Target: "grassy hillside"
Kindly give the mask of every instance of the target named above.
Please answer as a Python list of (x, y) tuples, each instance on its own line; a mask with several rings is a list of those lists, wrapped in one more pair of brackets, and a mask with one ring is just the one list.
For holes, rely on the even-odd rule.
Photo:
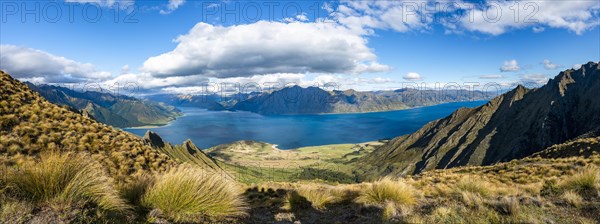
[(138, 137), (132, 134), (118, 130), (63, 107), (58, 106), (48, 102), (38, 94), (32, 91), (24, 84), (15, 80), (7, 74), (1, 71), (0, 76), (2, 86), (0, 93), (0, 149), (1, 155), (0, 159), (4, 164), (17, 163), (26, 158), (37, 155), (41, 152), (50, 150), (61, 151), (84, 152), (91, 154), (93, 158), (103, 164), (110, 174), (114, 176), (126, 176), (147, 171), (162, 171), (175, 164), (169, 157), (146, 144)]
[(246, 206), (238, 184), (221, 172), (215, 172), (217, 165), (190, 142), (180, 146), (172, 146), (166, 142), (159, 146), (153, 141), (148, 141), (98, 122), (67, 107), (62, 107), (50, 103), (25, 85), (0, 71), (0, 170), (0, 223), (143, 223), (192, 222), (201, 223), (232, 220), (246, 214)]

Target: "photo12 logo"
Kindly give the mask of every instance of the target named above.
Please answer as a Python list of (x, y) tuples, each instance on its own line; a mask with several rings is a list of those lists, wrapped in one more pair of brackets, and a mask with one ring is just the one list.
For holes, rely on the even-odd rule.
[(41, 2), (37, 1), (0, 1), (0, 19), (2, 23), (14, 22), (27, 23), (57, 23), (61, 22), (74, 23), (79, 22), (96, 23), (102, 20), (107, 20), (116, 23), (138, 23), (136, 16), (138, 10), (133, 2), (125, 1), (117, 1), (110, 4), (102, 4), (94, 2), (83, 3), (71, 2), (45, 1)]
[[(221, 23), (225, 24), (250, 23), (261, 21), (300, 22), (323, 22), (344, 24), (353, 19), (368, 18), (374, 12), (385, 12), (386, 20), (394, 20), (393, 22), (410, 24), (416, 21), (423, 23), (453, 24), (464, 23), (497, 23), (501, 22), (524, 23), (538, 23), (536, 16), (540, 10), (539, 4), (535, 1), (488, 1), (476, 3), (451, 1), (424, 1), (332, 1), (328, 2), (318, 1), (204, 1), (199, 4), (201, 8), (201, 21), (209, 23)], [(377, 23), (377, 21), (370, 21), (370, 23)]]

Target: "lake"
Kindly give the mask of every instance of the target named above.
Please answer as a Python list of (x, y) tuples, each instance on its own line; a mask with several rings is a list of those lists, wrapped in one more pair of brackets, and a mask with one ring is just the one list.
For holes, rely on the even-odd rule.
[(290, 149), (307, 146), (347, 143), (358, 143), (396, 137), (414, 132), (428, 122), (447, 116), (457, 109), (463, 107), (476, 107), (484, 104), (488, 101), (466, 102), (450, 103), (426, 107), (395, 111), (351, 114), (288, 115), (261, 115), (249, 112), (209, 111), (203, 109), (179, 107), (185, 115), (165, 126), (154, 128), (131, 128), (123, 129), (142, 137), (147, 130), (155, 131), (165, 140), (174, 144), (181, 144), (185, 139), (190, 139), (199, 147), (203, 149), (225, 143), (229, 143), (240, 140), (254, 140), (277, 144), (280, 149)]

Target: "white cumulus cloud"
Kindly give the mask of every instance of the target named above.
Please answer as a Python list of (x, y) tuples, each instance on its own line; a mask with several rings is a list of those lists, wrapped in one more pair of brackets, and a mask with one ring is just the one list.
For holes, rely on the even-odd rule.
[(141, 70), (151, 74), (156, 77), (165, 77), (199, 75), (218, 78), (237, 77), (244, 77), (277, 73), (349, 73), (354, 74), (389, 71), (391, 67), (377, 63), (376, 56), (368, 46), (365, 38), (349, 31), (345, 27), (330, 23), (289, 23), (261, 21), (257, 23), (224, 27), (203, 23), (196, 24), (187, 34), (180, 36), (175, 40), (178, 44), (174, 50), (150, 58), (145, 61)]
[(566, 1), (540, 0), (538, 1), (487, 1), (482, 4), (473, 4), (461, 2), (458, 5), (466, 12), (460, 17), (459, 28), (482, 33), (494, 35), (500, 35), (512, 29), (519, 29), (528, 27), (532, 27), (534, 32), (543, 32), (545, 27), (568, 29), (576, 34), (580, 34), (594, 27), (599, 25), (598, 14), (600, 11), (600, 1), (594, 1), (580, 0)]
[(500, 71), (503, 72), (513, 72), (518, 71), (521, 69), (517, 61), (513, 59), (514, 60), (505, 61), (503, 65), (501, 66)]
[(542, 63), (543, 64), (545, 69), (549, 70), (553, 70), (559, 68), (560, 66), (551, 62), (550, 60), (546, 59), (544, 59)]
[(536, 87), (541, 86), (547, 83), (549, 79), (549, 77), (543, 74), (522, 74), (518, 76), (520, 77), (519, 83), (525, 86), (530, 87)]
[(415, 72), (411, 72), (407, 73), (407, 74), (403, 76), (403, 79), (407, 81), (418, 81), (422, 80), (422, 79), (421, 75)]
[(185, 0), (169, 0), (168, 5), (167, 3), (166, 9), (160, 10), (160, 14), (169, 14), (176, 10), (177, 9), (181, 6), (187, 1)]
[(14, 77), (26, 80), (34, 80), (38, 82), (53, 83), (66, 83), (105, 80), (111, 78), (111, 73), (97, 70), (93, 64), (89, 63), (82, 63), (63, 57), (54, 55), (40, 50), (12, 45), (0, 45), (0, 68), (10, 74)]
[(491, 74), (487, 75), (482, 75), (478, 77), (481, 79), (503, 79), (504, 77), (503, 75), (497, 74)]
[(531, 28), (534, 33), (542, 32), (547, 28), (554, 28), (567, 29), (579, 35), (599, 25), (600, 1), (581, 0), (563, 1), (548, 0), (526, 1), (502, 1), (488, 0), (477, 3), (462, 0), (454, 1), (424, 0), (399, 0), (397, 1), (341, 1), (335, 9), (328, 4), (324, 8), (330, 12), (333, 19), (354, 31), (366, 34), (372, 34), (374, 29), (385, 29), (400, 32), (427, 30), (431, 29), (434, 24), (438, 23), (444, 26), (447, 33), (462, 33), (468, 31), (494, 35), (501, 35), (513, 29)]

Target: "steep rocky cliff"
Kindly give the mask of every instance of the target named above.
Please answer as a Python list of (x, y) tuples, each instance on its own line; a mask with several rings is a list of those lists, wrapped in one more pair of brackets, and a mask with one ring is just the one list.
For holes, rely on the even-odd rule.
[(445, 118), (431, 122), (412, 134), (398, 137), (357, 162), (359, 167), (356, 173), (366, 178), (381, 174), (405, 175), (418, 173), (427, 170), (469, 165), (487, 165), (528, 156), (554, 145), (582, 136), (598, 135), (600, 128), (600, 70), (598, 63), (589, 62), (577, 70), (570, 69), (562, 72), (541, 88), (529, 89), (519, 86), (513, 90), (495, 98), (481, 107), (470, 109), (466, 108), (460, 109)]

